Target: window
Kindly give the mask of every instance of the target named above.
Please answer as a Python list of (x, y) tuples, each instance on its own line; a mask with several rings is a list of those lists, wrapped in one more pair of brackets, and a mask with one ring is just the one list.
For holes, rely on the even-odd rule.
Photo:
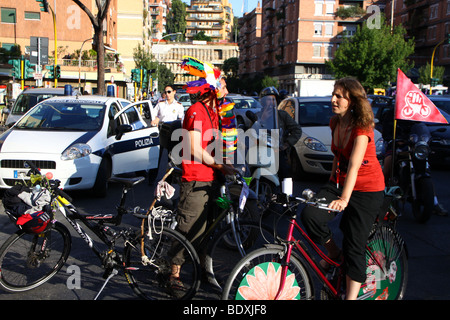
[(435, 4), (435, 5), (430, 6), (430, 17), (428, 18), (433, 19), (434, 19), (438, 17), (438, 12), (439, 4)]
[(345, 26), (344, 27), (344, 36), (350, 37), (356, 34), (357, 28), (355, 25), (347, 25)]
[(317, 16), (321, 16), (323, 12), (323, 2), (321, 1), (316, 1), (315, 4), (315, 11), (314, 15)]
[(322, 36), (322, 24), (320, 23), (314, 23), (314, 36)]
[(326, 23), (325, 26), (325, 36), (330, 37), (334, 36), (333, 35), (333, 24), (329, 23)]
[(12, 8), (1, 8), (1, 22), (4, 23), (16, 23), (16, 9)]
[(333, 45), (325, 45), (324, 48), (324, 54), (325, 58), (332, 58), (332, 51)]
[(32, 12), (26, 11), (25, 14), (25, 19), (28, 20), (40, 20), (40, 12)]
[(321, 56), (321, 44), (313, 44), (313, 58), (320, 58)]
[(326, 7), (326, 14), (329, 15), (334, 15), (334, 6), (335, 2), (333, 0), (332, 2), (328, 1), (325, 3)]

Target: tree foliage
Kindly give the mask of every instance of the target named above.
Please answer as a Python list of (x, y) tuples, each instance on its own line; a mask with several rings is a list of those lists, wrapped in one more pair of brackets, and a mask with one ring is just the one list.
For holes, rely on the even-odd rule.
[(103, 40), (103, 22), (106, 18), (111, 0), (102, 0), (104, 1), (97, 0), (95, 1), (97, 8), (97, 14), (95, 17), (92, 13), (80, 0), (73, 0), (73, 2), (79, 6), (87, 15), (91, 21), (94, 32), (94, 42), (96, 47), (97, 55), (97, 89), (99, 95), (105, 95), (106, 92), (105, 87), (105, 74), (104, 70), (105, 50)]
[[(158, 91), (160, 92), (164, 89), (166, 85), (172, 85), (174, 81), (174, 74), (164, 65), (160, 63), (158, 67), (158, 61), (154, 60), (152, 55), (147, 51), (138, 43), (138, 47), (133, 49), (133, 58), (135, 62), (136, 68), (140, 69), (140, 68), (148, 70), (155, 70), (155, 74), (151, 74), (153, 79), (159, 78), (158, 85)], [(159, 76), (157, 76), (156, 72), (159, 72)]]
[(353, 76), (357, 78), (366, 89), (380, 88), (384, 88), (388, 86), (389, 82), (395, 82), (398, 68), (402, 69), (406, 73), (409, 69), (413, 67), (413, 63), (408, 58), (414, 51), (414, 39), (405, 40), (406, 30), (401, 26), (395, 27), (391, 34), (390, 26), (386, 24), (384, 19), (381, 19), (380, 28), (370, 28), (365, 24), (357, 30), (356, 34), (352, 37), (346, 37), (335, 53), (335, 57), (331, 60), (326, 61), (326, 65), (337, 78), (348, 76)]
[(167, 34), (175, 33), (179, 32), (182, 34), (177, 36), (177, 39), (182, 40), (184, 36), (186, 29), (186, 4), (180, 0), (172, 0), (172, 6), (168, 14), (166, 24), (166, 28)]
[[(426, 84), (430, 84), (431, 80), (431, 66), (428, 62), (425, 66), (421, 66), (418, 71), (419, 71), (419, 80), (418, 78), (419, 83)], [(443, 83), (445, 70), (445, 67), (441, 66), (433, 66), (433, 78), (435, 78), (439, 79), (437, 83)]]

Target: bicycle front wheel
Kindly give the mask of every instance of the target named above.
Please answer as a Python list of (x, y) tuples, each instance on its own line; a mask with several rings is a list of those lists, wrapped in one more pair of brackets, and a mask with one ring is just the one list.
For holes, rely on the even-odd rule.
[(391, 227), (387, 225), (381, 225), (373, 230), (369, 238), (366, 249), (367, 276), (366, 281), (361, 287), (360, 293), (359, 297), (364, 299), (385, 300), (398, 300), (402, 299), (406, 290), (408, 271), (408, 265), (406, 247), (400, 235)]
[[(197, 291), (200, 285), (200, 265), (198, 256), (192, 244), (182, 235), (178, 232), (169, 228), (165, 228), (152, 234), (152, 240), (145, 234), (143, 247), (144, 259), (142, 256), (142, 246), (141, 239), (138, 239), (135, 244), (128, 244), (125, 248), (124, 254), (125, 268), (125, 275), (129, 284), (133, 290), (140, 298), (152, 300), (175, 299), (189, 299), (193, 297)], [(185, 262), (181, 265), (180, 279), (181, 283), (178, 284), (175, 293), (173, 285), (170, 281), (170, 276), (172, 272), (172, 260), (178, 252), (184, 252), (184, 256)]]
[(261, 224), (249, 221), (236, 223), (236, 235), (241, 243), (240, 248), (236, 245), (235, 235), (230, 224), (219, 231), (208, 244), (207, 253), (205, 257), (204, 266), (207, 272), (208, 281), (213, 285), (220, 289), (224, 286), (225, 282), (234, 266), (248, 253), (262, 247), (266, 244), (275, 243), (274, 231), (270, 228)]
[[(255, 250), (243, 258), (235, 267), (232, 271), (224, 287), (222, 295), (222, 300), (274, 300), (280, 287), (281, 272), (285, 251), (283, 247), (269, 247)], [(278, 300), (290, 300), (311, 299), (313, 296), (313, 289), (310, 277), (307, 271), (300, 260), (296, 256), (291, 255), (287, 273), (285, 279), (284, 287)]]
[(43, 284), (55, 275), (63, 266), (69, 255), (71, 247), (71, 237), (69, 232), (65, 226), (57, 222), (40, 235), (30, 234), (20, 230), (9, 237), (0, 249), (0, 285), (10, 292), (21, 292), (33, 289)]

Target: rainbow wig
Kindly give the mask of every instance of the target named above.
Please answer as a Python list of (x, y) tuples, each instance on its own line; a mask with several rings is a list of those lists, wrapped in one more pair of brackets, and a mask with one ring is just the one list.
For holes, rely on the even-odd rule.
[(222, 76), (221, 71), (210, 64), (189, 56), (184, 56), (180, 66), (191, 75), (199, 77), (201, 79), (195, 81), (187, 82), (184, 88), (188, 94), (199, 94), (200, 96), (208, 92), (213, 92), (215, 96), (218, 105), (217, 109), (219, 117), (220, 130), (223, 143), (223, 154), (225, 158), (232, 156), (237, 148), (237, 133), (235, 116), (233, 111), (234, 103), (224, 101), (223, 97), (218, 96), (221, 85), (221, 80)]

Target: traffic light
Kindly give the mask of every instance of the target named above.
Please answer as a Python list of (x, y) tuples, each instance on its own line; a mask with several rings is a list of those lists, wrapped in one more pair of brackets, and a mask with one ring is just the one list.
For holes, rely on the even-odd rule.
[(140, 69), (133, 69), (131, 70), (132, 76), (132, 81), (137, 82), (139, 83), (140, 81)]
[(35, 71), (34, 65), (28, 60), (24, 60), (24, 79), (32, 78)]
[(448, 34), (450, 33), (446, 34), (446, 38), (447, 44), (450, 44), (450, 34)]
[(140, 70), (142, 71), (142, 86), (143, 88), (147, 88), (148, 86), (148, 78), (149, 74), (148, 70), (144, 69)]
[(48, 71), (49, 69), (48, 76), (47, 78), (54, 79), (55, 73), (55, 66), (53, 65), (47, 65), (46, 68)]
[(439, 79), (440, 78), (431, 78), (430, 84), (432, 88), (433, 87), (434, 87), (438, 85)]
[(55, 68), (55, 78), (59, 79), (61, 75), (60, 65), (56, 65)]
[(40, 11), (44, 12), (48, 12), (48, 4), (47, 0), (35, 0), (39, 3), (40, 9)]
[(8, 64), (10, 64), (13, 66), (12, 71), (13, 71), (12, 74), (13, 77), (20, 79), (22, 78), (21, 67), (21, 60), (19, 59), (11, 59), (13, 60), (8, 60)]

